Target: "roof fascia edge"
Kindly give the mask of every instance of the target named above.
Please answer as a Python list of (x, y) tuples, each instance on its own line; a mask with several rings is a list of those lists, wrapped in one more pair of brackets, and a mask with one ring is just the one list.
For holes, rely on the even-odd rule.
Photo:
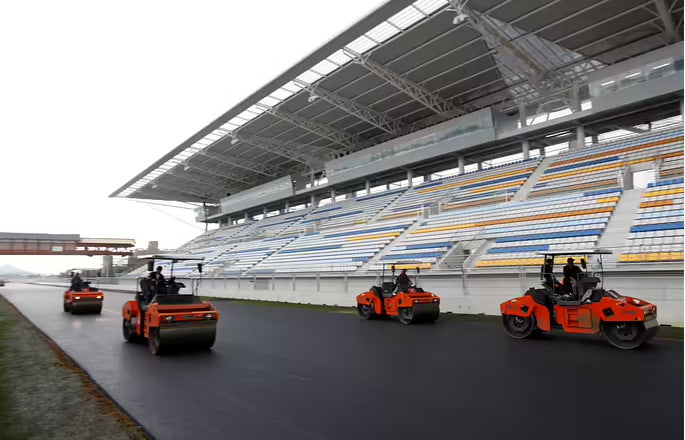
[(416, 0), (389, 0), (381, 6), (300, 61), (264, 86), (244, 99), (165, 155), (113, 192), (109, 197), (115, 197), (131, 185), (203, 137), (240, 113), (246, 108), (263, 98), (269, 93), (286, 83), (329, 56), (334, 52), (370, 30), (377, 25), (413, 3)]

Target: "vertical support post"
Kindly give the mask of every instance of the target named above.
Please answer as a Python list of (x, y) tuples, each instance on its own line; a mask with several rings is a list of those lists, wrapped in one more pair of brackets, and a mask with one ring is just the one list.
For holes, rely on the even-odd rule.
[(245, 212), (244, 215), (244, 220), (247, 221), (249, 220), (249, 216), (247, 212)]
[(265, 208), (264, 206), (263, 211), (262, 213), (264, 217), (266, 217), (268, 212), (268, 210), (266, 206)]
[(386, 183), (386, 190), (390, 190), (390, 183)]
[(289, 200), (286, 200), (284, 204), (284, 212), (287, 213), (288, 213), (290, 208), (290, 204)]
[(459, 174), (464, 174), (465, 160), (464, 156), (463, 155), (459, 155), (458, 158), (458, 164)]
[(571, 99), (571, 109), (573, 112), (577, 112), (581, 111), (581, 104), (578, 87), (573, 87)]
[(409, 168), (406, 172), (408, 184), (409, 189), (410, 188), (412, 188), (413, 184), (412, 185), (413, 175), (413, 171), (410, 169)]
[(370, 195), (371, 194), (370, 189), (371, 191), (371, 183), (369, 179), (365, 180), (365, 189), (366, 195)]
[(519, 103), (519, 120), (521, 127), (525, 127), (527, 124), (527, 115), (526, 111), (525, 104), (521, 103), (520, 105)]
[(330, 192), (331, 203), (333, 203), (335, 202), (336, 192), (334, 188), (332, 188), (331, 187)]
[(482, 164), (482, 162), (478, 162), (477, 165), (477, 170), (480, 171), (483, 169)]
[(591, 137), (591, 141), (593, 145), (598, 143), (598, 136), (597, 134), (593, 134)]
[(523, 159), (526, 160), (530, 158), (530, 147), (529, 140), (525, 138), (522, 142), (522, 149)]
[(317, 207), (317, 203), (316, 196), (315, 194), (311, 194), (310, 203), (310, 204), (312, 208), (316, 208)]
[(579, 124), (576, 128), (576, 148), (581, 148), (585, 147), (585, 133), (584, 126)]
[(468, 288), (468, 270), (466, 269), (462, 266), (462, 285), (463, 293), (464, 297), (469, 295)]

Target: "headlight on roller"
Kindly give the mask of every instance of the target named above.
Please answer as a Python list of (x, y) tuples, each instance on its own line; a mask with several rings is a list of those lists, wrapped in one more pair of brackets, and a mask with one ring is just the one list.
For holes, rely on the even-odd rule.
[(77, 300), (80, 299), (82, 298), (79, 296), (76, 296), (73, 298)]
[(171, 322), (175, 320), (174, 316), (168, 316), (163, 319), (167, 322)]

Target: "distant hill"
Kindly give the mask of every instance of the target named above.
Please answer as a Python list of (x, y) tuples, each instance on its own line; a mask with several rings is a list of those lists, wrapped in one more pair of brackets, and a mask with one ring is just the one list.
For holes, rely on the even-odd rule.
[(19, 276), (30, 276), (35, 274), (15, 267), (7, 264), (0, 266), (0, 277)]

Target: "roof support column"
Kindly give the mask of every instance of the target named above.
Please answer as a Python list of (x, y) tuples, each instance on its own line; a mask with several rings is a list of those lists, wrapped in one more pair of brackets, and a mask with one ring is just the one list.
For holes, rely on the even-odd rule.
[(410, 169), (409, 168), (406, 172), (407, 176), (408, 186), (410, 188), (414, 187), (413, 186), (412, 182), (413, 178), (413, 171)]
[(249, 219), (249, 217), (248, 212), (245, 212), (244, 215), (244, 221), (246, 221), (246, 223)]
[(290, 208), (290, 204), (289, 200), (286, 200), (284, 204), (284, 212), (287, 213), (288, 213)]
[(311, 194), (310, 202), (310, 206), (313, 208), (316, 208), (317, 206), (317, 201), (316, 196), (315, 194)]
[(334, 188), (332, 188), (331, 187), (330, 192), (331, 203), (334, 203), (335, 201), (336, 196), (336, 192)]
[(591, 140), (592, 144), (597, 144), (598, 142), (598, 136), (599, 135), (595, 134), (591, 136)]
[(528, 139), (524, 139), (522, 142), (522, 149), (523, 159), (526, 160), (530, 158), (530, 151), (529, 153), (530, 147), (529, 141)]
[(582, 110), (580, 97), (579, 95), (579, 91), (577, 87), (573, 87), (572, 91), (571, 102), (571, 110), (574, 112), (578, 112)]
[(463, 155), (459, 155), (458, 158), (458, 164), (459, 174), (464, 174), (465, 163), (465, 159)]
[(525, 106), (522, 102), (520, 105), (519, 103), (519, 116), (520, 126), (524, 128), (527, 124), (527, 114)]
[[(683, 99), (680, 99), (679, 103), (680, 107), (680, 112), (681, 120), (684, 120), (685, 118), (684, 101)], [(651, 126), (650, 129), (651, 131)]]
[(585, 146), (585, 132), (584, 127), (583, 125), (579, 125), (577, 126), (576, 127), (576, 139), (569, 142), (569, 149), (573, 149), (586, 147)]
[(371, 183), (369, 179), (365, 180), (365, 191), (366, 195), (370, 195), (371, 193), (370, 188), (371, 190)]

